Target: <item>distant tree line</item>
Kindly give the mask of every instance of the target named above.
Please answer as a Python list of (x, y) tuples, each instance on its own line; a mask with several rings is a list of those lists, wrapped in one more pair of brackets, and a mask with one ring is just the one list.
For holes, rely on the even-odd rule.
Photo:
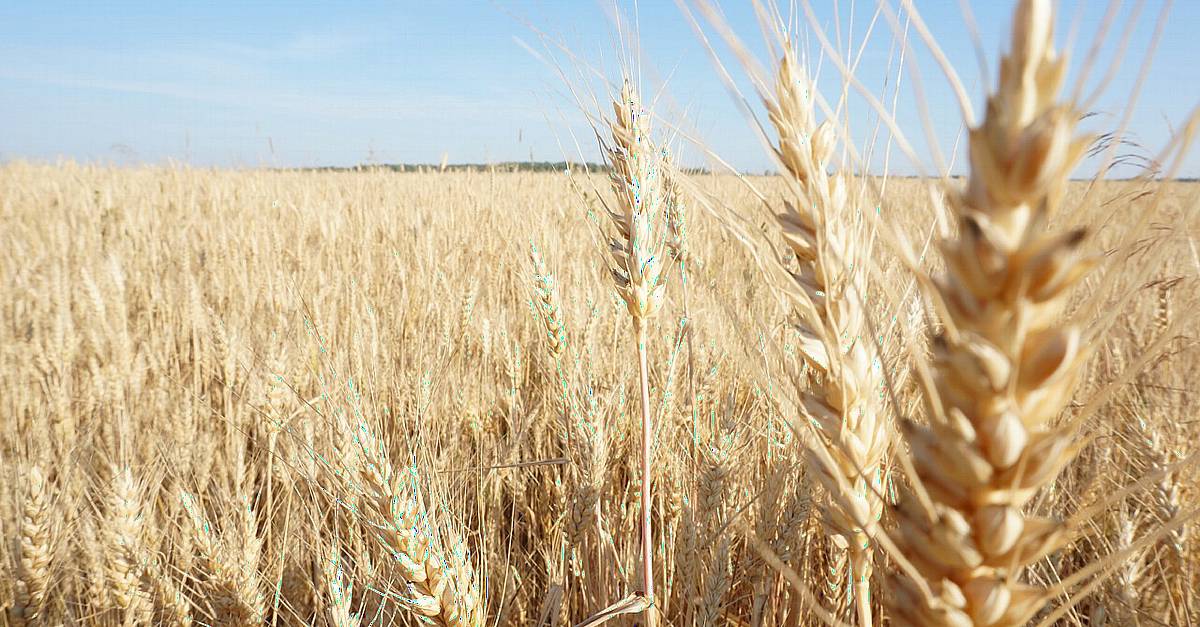
[[(589, 162), (582, 163), (559, 161), (555, 162), (547, 161), (510, 161), (489, 164), (477, 163), (440, 165), (436, 164), (362, 164), (351, 166), (328, 166), (301, 168), (293, 168), (302, 171), (327, 172), (352, 172), (378, 170), (384, 170), (396, 172), (425, 172), (436, 171), (459, 172), (542, 172), (607, 173), (611, 170), (608, 165)], [(681, 169), (687, 175), (702, 175), (711, 173), (710, 168), (698, 167), (687, 167)], [(758, 176), (776, 176), (778, 172), (770, 169), (759, 172), (743, 172), (743, 174)], [(1177, 177), (1173, 180), (1180, 182), (1196, 182), (1200, 179), (1192, 177)], [(912, 175), (893, 174), (890, 178), (918, 178)], [(961, 179), (963, 175), (950, 175), (950, 179)], [(1070, 180), (1091, 180), (1087, 177), (1077, 177)], [(1111, 180), (1126, 180), (1133, 177), (1114, 178)], [(1150, 178), (1157, 179), (1157, 175)]]
[[(486, 164), (480, 163), (456, 164), (448, 164), (444, 166), (437, 164), (362, 164), (351, 166), (329, 166), (297, 168), (302, 171), (333, 172), (350, 172), (376, 170), (384, 170), (398, 172), (446, 171), (451, 172), (569, 172), (578, 173), (590, 172), (607, 173), (611, 170), (608, 165), (589, 162), (582, 163), (559, 161), (525, 161), (521, 162), (511, 161)], [(682, 168), (686, 174), (693, 175), (710, 173), (708, 168)]]

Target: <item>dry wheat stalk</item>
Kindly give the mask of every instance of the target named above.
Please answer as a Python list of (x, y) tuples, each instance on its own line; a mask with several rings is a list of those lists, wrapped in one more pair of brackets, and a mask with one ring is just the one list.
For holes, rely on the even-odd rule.
[(797, 62), (789, 44), (778, 66), (775, 99), (765, 99), (770, 119), (779, 136), (777, 152), (795, 195), (778, 216), (785, 238), (801, 267), (793, 276), (803, 295), (799, 300), (802, 324), (798, 331), (801, 349), (809, 365), (820, 374), (821, 386), (803, 395), (803, 409), (826, 444), (811, 444), (808, 459), (833, 501), (824, 508), (824, 518), (839, 552), (848, 552), (851, 579), (860, 625), (872, 624), (869, 581), (872, 570), (872, 537), (883, 509), (881, 465), (889, 447), (889, 429), (880, 402), (881, 382), (874, 366), (877, 351), (868, 328), (862, 300), (867, 296), (867, 233), (849, 198), (847, 177), (826, 174), (833, 152), (833, 127), (829, 121), (817, 125), (812, 82)]
[(1042, 589), (1019, 582), (1023, 569), (1060, 545), (1065, 526), (1054, 519), (1024, 515), (1022, 506), (1072, 458), (1071, 430), (1050, 425), (1068, 401), (1085, 352), (1077, 328), (1055, 322), (1070, 289), (1092, 265), (1079, 254), (1084, 232), (1048, 233), (1046, 224), (1058, 207), (1066, 179), (1088, 143), (1074, 133), (1079, 114), (1069, 105), (1055, 103), (1066, 66), (1052, 48), (1053, 11), (1050, 0), (1022, 0), (1015, 11), (1011, 50), (1001, 61), (999, 88), (989, 99), (985, 121), (970, 133), (971, 174), (964, 192), (949, 195), (959, 223), (958, 237), (942, 243), (947, 273), (936, 285), (947, 314), (945, 332), (934, 340), (935, 389), (930, 427), (904, 425), (918, 475), (932, 502), (932, 511), (918, 512), (910, 499), (901, 522), (902, 546), (933, 595), (928, 597), (912, 579), (900, 578), (892, 608), (901, 625), (1022, 625), (1047, 601)]

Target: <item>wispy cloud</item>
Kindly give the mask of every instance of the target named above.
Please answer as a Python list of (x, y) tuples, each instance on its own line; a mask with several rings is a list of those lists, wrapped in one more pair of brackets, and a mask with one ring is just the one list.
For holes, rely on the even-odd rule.
[(249, 81), (230, 81), (220, 84), (182, 79), (173, 81), (128, 79), (83, 75), (59, 68), (32, 69), (0, 67), (0, 79), (44, 84), (62, 87), (146, 95), (199, 102), (218, 106), (251, 110), (260, 115), (284, 113), (335, 120), (373, 120), (424, 119), (452, 116), (456, 119), (468, 120), (489, 119), (498, 113), (540, 115), (540, 108), (512, 103), (498, 103), (490, 99), (461, 97), (435, 93), (417, 93), (410, 89), (394, 88), (362, 90), (351, 93), (336, 89), (323, 89), (318, 85), (284, 85), (266, 86)]
[(264, 45), (252, 45), (230, 42), (209, 42), (209, 50), (245, 61), (265, 62), (309, 60), (335, 58), (368, 46), (379, 39), (378, 35), (361, 29), (343, 29), (319, 32), (298, 32), (278, 41)]

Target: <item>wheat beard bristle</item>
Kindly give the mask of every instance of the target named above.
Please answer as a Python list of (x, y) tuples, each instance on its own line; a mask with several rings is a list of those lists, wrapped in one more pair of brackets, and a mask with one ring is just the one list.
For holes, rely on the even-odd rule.
[(1044, 232), (1049, 215), (1056, 209), (1068, 176), (1088, 143), (1074, 134), (1079, 114), (1069, 106), (1054, 104), (1066, 68), (1052, 49), (1052, 10), (1049, 0), (1024, 0), (1016, 8), (1011, 52), (1002, 60), (999, 90), (989, 98), (986, 119), (970, 133), (971, 175), (965, 192), (951, 197), (961, 227), (957, 239), (942, 243), (947, 275), (936, 284), (949, 316), (946, 331), (934, 341), (935, 386), (940, 400), (929, 427), (905, 425), (918, 477), (934, 503), (933, 518), (909, 502), (901, 519), (901, 546), (936, 597), (927, 599), (912, 580), (901, 578), (892, 604), (898, 623), (917, 625), (1022, 625), (1045, 603), (1044, 590), (1017, 582), (1022, 569), (1060, 546), (1065, 527), (1058, 521), (1023, 515), (1023, 506), (1072, 456), (1069, 430), (1048, 425), (1068, 402), (1084, 353), (1078, 328), (1054, 322), (1069, 290), (1092, 265), (1079, 255), (1083, 232)]

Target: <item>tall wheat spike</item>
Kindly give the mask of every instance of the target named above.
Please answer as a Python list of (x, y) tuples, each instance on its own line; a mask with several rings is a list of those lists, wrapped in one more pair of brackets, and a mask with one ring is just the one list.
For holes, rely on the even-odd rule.
[[(633, 603), (653, 606), (654, 596), (651, 469), (653, 428), (651, 422), (647, 357), (648, 323), (661, 309), (665, 294), (664, 278), (666, 243), (661, 224), (668, 214), (662, 157), (657, 151), (650, 134), (649, 116), (632, 86), (626, 80), (617, 101), (613, 102), (614, 118), (610, 125), (612, 144), (606, 153), (611, 169), (611, 182), (617, 204), (617, 211), (608, 211), (620, 237), (611, 243), (612, 273), (617, 289), (632, 319), (637, 345), (641, 388), (642, 430), (641, 500), (642, 598)], [(649, 620), (656, 620), (651, 612)]]
[[(205, 517), (195, 496), (181, 491), (180, 498), (191, 521), (194, 541), (200, 555), (214, 617), (218, 624), (234, 627), (247, 627), (261, 623), (265, 614), (264, 600), (257, 586), (257, 573), (245, 571), (238, 551), (218, 537)], [(226, 541), (234, 534), (226, 533)]]
[(1022, 625), (1046, 602), (1043, 589), (1020, 582), (1023, 569), (1059, 546), (1066, 530), (1059, 520), (1025, 515), (1022, 506), (1072, 458), (1071, 430), (1051, 424), (1069, 400), (1084, 354), (1079, 329), (1057, 322), (1069, 290), (1093, 264), (1079, 254), (1084, 231), (1054, 232), (1046, 227), (1059, 205), (1066, 179), (1089, 142), (1074, 133), (1079, 114), (1071, 105), (1055, 103), (1066, 67), (1052, 47), (1053, 10), (1050, 0), (1022, 0), (1016, 7), (1010, 51), (1001, 61), (998, 91), (989, 97), (985, 120), (970, 132), (971, 173), (964, 192), (949, 194), (959, 227), (957, 237), (941, 243), (947, 273), (935, 284), (946, 309), (945, 330), (934, 342), (935, 389), (930, 426), (904, 425), (918, 476), (932, 501), (932, 511), (919, 511), (910, 498), (901, 519), (902, 546), (931, 593), (927, 596), (913, 580), (901, 576), (892, 602), (896, 622), (911, 625)]
[(548, 347), (553, 358), (560, 359), (566, 347), (566, 329), (563, 321), (562, 310), (559, 303), (555, 277), (548, 269), (537, 247), (531, 244), (530, 251), (530, 257), (534, 270), (534, 289), (538, 307), (546, 332)]
[(817, 428), (824, 443), (811, 445), (808, 458), (832, 500), (824, 508), (824, 519), (838, 549), (848, 552), (855, 603), (861, 626), (872, 625), (869, 579), (872, 573), (872, 538), (883, 509), (881, 465), (889, 447), (889, 429), (880, 404), (881, 383), (874, 367), (876, 351), (862, 304), (867, 294), (865, 228), (847, 193), (847, 177), (827, 174), (833, 151), (833, 128), (829, 120), (817, 125), (814, 107), (814, 84), (797, 62), (790, 44), (785, 50), (777, 71), (775, 100), (765, 99), (770, 119), (779, 136), (777, 152), (795, 195), (777, 217), (785, 238), (801, 268), (792, 276), (804, 296), (798, 300), (803, 325), (798, 331), (805, 359), (820, 376), (820, 386), (802, 396), (804, 412)]

